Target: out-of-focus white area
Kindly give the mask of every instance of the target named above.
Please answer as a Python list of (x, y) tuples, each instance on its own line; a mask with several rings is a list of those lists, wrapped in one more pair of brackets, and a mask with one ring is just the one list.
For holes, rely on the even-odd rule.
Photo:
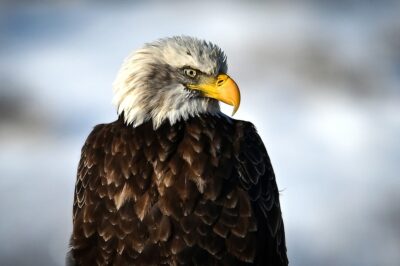
[[(395, 266), (400, 265), (400, 57), (400, 3), (395, 1), (298, 1), (294, 4), (278, 1), (183, 2), (61, 1), (2, 1), (0, 7), (0, 265), (63, 265), (71, 228), (73, 192), (77, 165), (82, 144), (94, 125), (115, 120), (116, 114), (111, 102), (112, 94), (111, 85), (122, 60), (134, 49), (144, 43), (161, 37), (182, 34), (197, 36), (218, 43), (227, 53), (231, 76), (236, 80), (242, 91), (242, 105), (236, 117), (254, 122), (266, 144), (276, 171), (278, 185), (282, 191), (281, 202), (285, 221), (288, 252), (291, 265), (300, 266)], [(224, 106), (223, 110), (230, 114), (231, 109)]]

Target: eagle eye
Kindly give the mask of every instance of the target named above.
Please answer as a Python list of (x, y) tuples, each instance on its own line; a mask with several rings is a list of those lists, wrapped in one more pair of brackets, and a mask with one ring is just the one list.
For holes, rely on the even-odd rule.
[(193, 69), (189, 68), (186, 68), (183, 70), (185, 75), (192, 78), (196, 77), (197, 73), (197, 71)]

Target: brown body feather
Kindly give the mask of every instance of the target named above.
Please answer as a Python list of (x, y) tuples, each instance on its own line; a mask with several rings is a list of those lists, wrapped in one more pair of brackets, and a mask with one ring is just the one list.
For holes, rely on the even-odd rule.
[(283, 265), (287, 265), (284, 229), (281, 214), (278, 191), (271, 163), (261, 140), (252, 124), (223, 117), (209, 116), (204, 115), (171, 125), (167, 123), (154, 131), (150, 121), (136, 128), (124, 124), (122, 118), (112, 123), (96, 126), (84, 145), (78, 170), (73, 211), (73, 233), (71, 239), (71, 265)]

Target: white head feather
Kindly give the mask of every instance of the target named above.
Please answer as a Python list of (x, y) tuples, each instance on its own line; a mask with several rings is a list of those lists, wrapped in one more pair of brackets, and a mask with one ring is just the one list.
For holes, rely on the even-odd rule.
[(198, 70), (208, 75), (216, 75), (221, 72), (227, 72), (226, 57), (221, 49), (212, 43), (185, 36), (161, 39), (152, 43), (146, 44), (126, 58), (113, 85), (114, 96), (113, 103), (117, 108), (119, 115), (124, 114), (125, 122), (136, 127), (151, 119), (156, 130), (167, 119), (171, 125), (182, 119), (186, 119), (203, 113), (220, 114), (219, 104), (216, 100), (201, 97), (191, 98), (190, 91), (186, 90), (184, 85), (173, 78), (183, 67), (190, 67)]

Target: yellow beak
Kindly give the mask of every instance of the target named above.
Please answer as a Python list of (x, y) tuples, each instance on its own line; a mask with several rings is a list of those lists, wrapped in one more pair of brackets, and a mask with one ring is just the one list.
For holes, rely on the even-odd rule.
[(212, 98), (225, 103), (234, 107), (232, 115), (236, 113), (240, 105), (240, 101), (241, 99), (240, 95), (240, 91), (235, 81), (225, 74), (219, 74), (216, 79), (212, 78), (206, 80), (200, 84), (194, 84), (188, 85), (188, 88), (200, 91), (204, 94), (202, 95), (206, 97)]

